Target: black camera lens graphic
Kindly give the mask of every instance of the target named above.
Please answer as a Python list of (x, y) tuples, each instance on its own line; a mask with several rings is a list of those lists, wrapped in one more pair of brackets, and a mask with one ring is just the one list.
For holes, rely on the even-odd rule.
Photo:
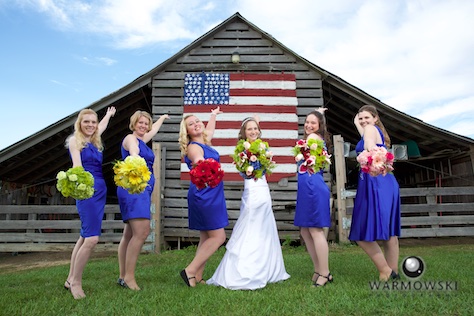
[(421, 258), (415, 256), (411, 256), (404, 259), (402, 266), (403, 273), (408, 277), (411, 278), (417, 278), (421, 276), (424, 271), (424, 264)]

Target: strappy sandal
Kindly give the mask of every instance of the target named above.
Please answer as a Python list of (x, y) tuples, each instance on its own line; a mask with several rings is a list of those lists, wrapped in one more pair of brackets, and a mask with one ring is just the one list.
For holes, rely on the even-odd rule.
[(68, 286), (65, 285), (67, 284), (64, 284), (64, 289), (68, 291), (70, 290), (70, 286), (71, 286), (70, 282), (67, 280), (64, 282), (68, 284)]
[[(324, 286), (328, 283), (332, 283), (333, 281), (333, 277), (330, 272), (327, 276), (326, 276), (319, 274), (317, 279), (316, 280), (315, 282), (314, 280), (313, 287), (320, 287)], [(317, 281), (319, 278), (320, 277), (327, 279), (327, 282), (323, 284), (318, 284)]]
[(207, 284), (205, 280), (203, 279), (199, 280), (199, 282), (196, 278), (196, 284), (205, 284), (203, 285)]
[(180, 275), (185, 283), (188, 287), (191, 287), (191, 285), (189, 281), (191, 279), (196, 279), (195, 276), (189, 277), (187, 275), (185, 269), (183, 269), (180, 273)]
[[(319, 273), (315, 271), (313, 274), (312, 281), (314, 283), (316, 281), (320, 274)], [(314, 276), (316, 276), (316, 277), (313, 281)]]

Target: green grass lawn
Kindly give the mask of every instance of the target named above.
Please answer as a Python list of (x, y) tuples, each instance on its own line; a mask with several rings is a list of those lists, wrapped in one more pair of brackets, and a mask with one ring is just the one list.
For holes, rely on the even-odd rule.
[[(421, 257), (425, 263), (425, 271), (418, 282), (456, 282), (457, 290), (448, 291), (389, 290), (373, 291), (369, 285), (369, 281), (377, 281), (378, 273), (368, 258), (359, 247), (352, 245), (330, 245), (330, 266), (335, 282), (322, 288), (311, 288), (312, 265), (304, 248), (284, 246), (283, 251), (287, 272), (291, 275), (290, 279), (281, 283), (270, 284), (264, 289), (253, 291), (233, 291), (206, 285), (199, 285), (195, 288), (186, 288), (178, 273), (194, 256), (195, 248), (167, 251), (160, 254), (144, 254), (140, 256), (137, 271), (137, 279), (143, 291), (137, 292), (121, 288), (115, 283), (118, 276), (117, 256), (91, 260), (86, 267), (83, 284), (87, 298), (77, 301), (62, 287), (68, 272), (68, 265), (32, 269), (18, 272), (0, 271), (0, 315), (215, 315), (473, 315), (474, 287), (474, 244), (439, 246), (402, 246), (400, 260), (412, 255)], [(207, 264), (205, 279), (210, 277), (226, 250), (222, 247)], [(402, 282), (416, 281), (402, 276)]]

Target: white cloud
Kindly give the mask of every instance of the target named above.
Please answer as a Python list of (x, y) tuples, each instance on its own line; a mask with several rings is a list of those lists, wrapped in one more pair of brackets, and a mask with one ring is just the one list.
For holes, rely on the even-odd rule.
[[(455, 123), (455, 115), (464, 115), (470, 118), (474, 117), (473, 101), (474, 91), (474, 62), (472, 58), (474, 51), (474, 1), (468, 0), (441, 1), (437, 0), (399, 1), (371, 0), (295, 0), (290, 4), (284, 0), (193, 1), (140, 0), (103, 0), (88, 1), (70, 0), (29, 0), (20, 2), (24, 5), (36, 6), (37, 10), (49, 15), (59, 28), (90, 34), (119, 49), (144, 49), (158, 46), (160, 50), (181, 45), (183, 40), (194, 40), (237, 11), (250, 21), (298, 54), (397, 109), (427, 122), (461, 134), (474, 136), (472, 129), (469, 124)], [(113, 64), (113, 59), (87, 58), (83, 62)]]

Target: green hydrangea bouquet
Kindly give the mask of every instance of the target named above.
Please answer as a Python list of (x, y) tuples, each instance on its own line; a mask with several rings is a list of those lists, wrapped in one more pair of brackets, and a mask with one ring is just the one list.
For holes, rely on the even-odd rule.
[(86, 172), (82, 166), (78, 167), (71, 168), (66, 171), (59, 171), (56, 177), (57, 181), (56, 187), (61, 193), (65, 197), (71, 197), (77, 200), (87, 199), (93, 196), (94, 192), (94, 179), (91, 173), (87, 171)]

